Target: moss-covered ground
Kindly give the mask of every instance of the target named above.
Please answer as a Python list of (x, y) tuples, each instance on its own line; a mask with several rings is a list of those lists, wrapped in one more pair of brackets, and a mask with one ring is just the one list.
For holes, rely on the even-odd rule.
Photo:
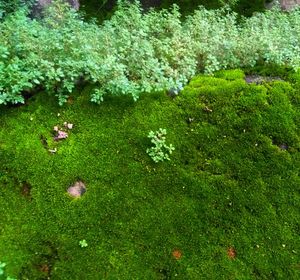
[[(89, 102), (90, 85), (81, 90), (63, 107), (57, 106), (57, 100), (44, 93), (36, 94), (23, 107), (0, 107), (0, 261), (6, 262), (5, 274), (18, 279), (83, 279), (87, 280), (108, 279), (300, 279), (299, 239), (300, 203), (299, 195), (300, 177), (300, 89), (299, 76), (295, 75), (290, 78), (291, 83), (278, 81), (262, 85), (246, 85), (241, 71), (219, 72), (215, 77), (200, 76), (193, 79), (180, 95), (173, 99), (164, 93), (146, 94), (135, 103), (127, 96), (109, 97), (99, 106)], [(145, 151), (152, 146), (147, 132), (160, 128), (167, 129), (167, 143), (176, 146), (170, 161), (155, 164)], [(62, 126), (65, 121), (75, 124), (68, 138), (56, 143), (53, 139), (53, 126)], [(67, 193), (67, 188), (78, 180), (83, 180), (88, 190), (81, 198), (73, 199)], [(86, 240), (88, 247), (80, 247), (80, 240)], [(47, 150), (55, 148), (57, 152), (53, 154)]]

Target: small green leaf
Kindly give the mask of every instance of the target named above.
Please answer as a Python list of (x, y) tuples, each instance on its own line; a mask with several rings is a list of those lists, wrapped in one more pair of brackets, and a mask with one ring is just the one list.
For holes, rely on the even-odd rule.
[(88, 244), (84, 238), (83, 240), (79, 241), (79, 245), (83, 248), (88, 246)]

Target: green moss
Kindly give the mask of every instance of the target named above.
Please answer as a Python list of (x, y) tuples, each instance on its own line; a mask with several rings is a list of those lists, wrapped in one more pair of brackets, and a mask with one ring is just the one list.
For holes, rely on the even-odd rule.
[(220, 78), (227, 80), (232, 80), (243, 79), (245, 78), (245, 74), (242, 70), (238, 69), (233, 69), (235, 70), (223, 70), (219, 71), (214, 74), (215, 77)]
[[(2, 107), (0, 113), (0, 204), (1, 210), (0, 249), (1, 261), (7, 263), (7, 274), (21, 279), (68, 279), (196, 279), (200, 277), (204, 279), (299, 279), (297, 242), (300, 200), (297, 194), (300, 184), (299, 93), (295, 83), (279, 82), (259, 86), (246, 84), (241, 71), (221, 72), (218, 77), (196, 76), (174, 100), (163, 93), (144, 95), (135, 103), (128, 97), (109, 97), (99, 106), (89, 103), (90, 85), (75, 96), (73, 103), (59, 108), (55, 99), (46, 101), (41, 93), (28, 101), (27, 105), (15, 108)], [(151, 130), (157, 130), (161, 127), (167, 129), (167, 141), (176, 147), (170, 162), (155, 164), (145, 151), (151, 144), (146, 134)], [(68, 138), (59, 142), (53, 141), (53, 126), (62, 125), (65, 120), (74, 124)], [(72, 200), (65, 191), (78, 179), (85, 181), (87, 192), (81, 199)], [(227, 256), (228, 247), (233, 247), (237, 253), (234, 260)], [(178, 261), (171, 254), (176, 248), (183, 253)], [(88, 247), (80, 248), (78, 241), (87, 240)], [(51, 154), (47, 148), (57, 147), (57, 153)], [(29, 194), (24, 193), (24, 184), (31, 187)], [(280, 147), (284, 143), (288, 149)], [(46, 139), (47, 145), (40, 138)]]
[(264, 62), (266, 61), (260, 61), (253, 67), (248, 68), (244, 69), (245, 73), (250, 75), (253, 74), (257, 75), (266, 76), (279, 77), (285, 80), (286, 79), (291, 75), (293, 75), (294, 71), (291, 67), (289, 67), (282, 65), (280, 66), (275, 64), (269, 63)]

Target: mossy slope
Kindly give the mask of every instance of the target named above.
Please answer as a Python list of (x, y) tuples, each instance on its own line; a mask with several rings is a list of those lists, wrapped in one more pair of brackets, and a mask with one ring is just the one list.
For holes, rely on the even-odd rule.
[[(36, 95), (26, 106), (15, 108), (1, 108), (0, 149), (0, 201), (1, 209), (0, 252), (1, 260), (7, 263), (7, 274), (23, 279), (86, 279), (299, 279), (299, 214), (300, 158), (299, 154), (300, 92), (295, 84), (276, 82), (259, 86), (245, 84), (242, 72), (221, 72), (215, 77), (200, 76), (193, 79), (180, 95), (173, 99), (162, 93), (145, 95), (136, 104), (128, 97), (108, 97), (100, 107), (89, 103), (89, 92), (92, 88), (87, 87), (62, 109), (58, 107), (55, 100), (46, 100), (43, 94)], [(151, 144), (147, 137), (148, 131), (167, 128), (167, 143), (172, 143), (176, 149), (171, 156), (171, 161), (155, 164), (145, 152)], [(53, 141), (52, 128), (57, 124), (62, 125), (65, 120), (74, 124), (68, 138), (58, 143)], [(66, 193), (67, 187), (79, 179), (85, 181), (88, 191), (81, 199), (72, 200)], [(177, 261), (172, 255), (174, 249), (182, 251), (182, 257)], [(232, 247), (237, 254), (232, 259), (226, 254)], [(87, 240), (88, 247), (80, 248), (79, 240)], [(31, 186), (30, 193), (24, 194), (24, 185)], [(55, 147), (58, 151), (53, 155), (47, 150)]]

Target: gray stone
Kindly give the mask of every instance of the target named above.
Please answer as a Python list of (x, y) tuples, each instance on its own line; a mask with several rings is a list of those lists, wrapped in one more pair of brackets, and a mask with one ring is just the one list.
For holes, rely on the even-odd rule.
[(85, 184), (81, 181), (78, 181), (73, 184), (73, 185), (69, 187), (67, 191), (69, 194), (71, 196), (75, 198), (79, 198), (80, 197), (86, 192), (86, 188)]
[(285, 10), (289, 11), (289, 10), (293, 9), (298, 5), (300, 5), (300, 0), (281, 0), (280, 3), (282, 9)]
[(281, 81), (283, 80), (279, 77), (271, 77), (256, 75), (246, 75), (245, 77), (245, 81), (248, 83), (262, 84), (266, 82)]
[(289, 148), (287, 144), (284, 143), (284, 144), (279, 145), (279, 148), (282, 150), (288, 150), (288, 148)]
[(168, 96), (173, 98), (179, 95), (179, 93), (183, 90), (183, 86), (181, 85), (177, 86), (179, 87), (173, 87), (168, 90)]
[(283, 0), (277, 1), (279, 0), (274, 0), (270, 2), (266, 2), (265, 0), (265, 8), (268, 9), (272, 9), (278, 2), (282, 10), (288, 11), (293, 9), (300, 5), (300, 0)]

